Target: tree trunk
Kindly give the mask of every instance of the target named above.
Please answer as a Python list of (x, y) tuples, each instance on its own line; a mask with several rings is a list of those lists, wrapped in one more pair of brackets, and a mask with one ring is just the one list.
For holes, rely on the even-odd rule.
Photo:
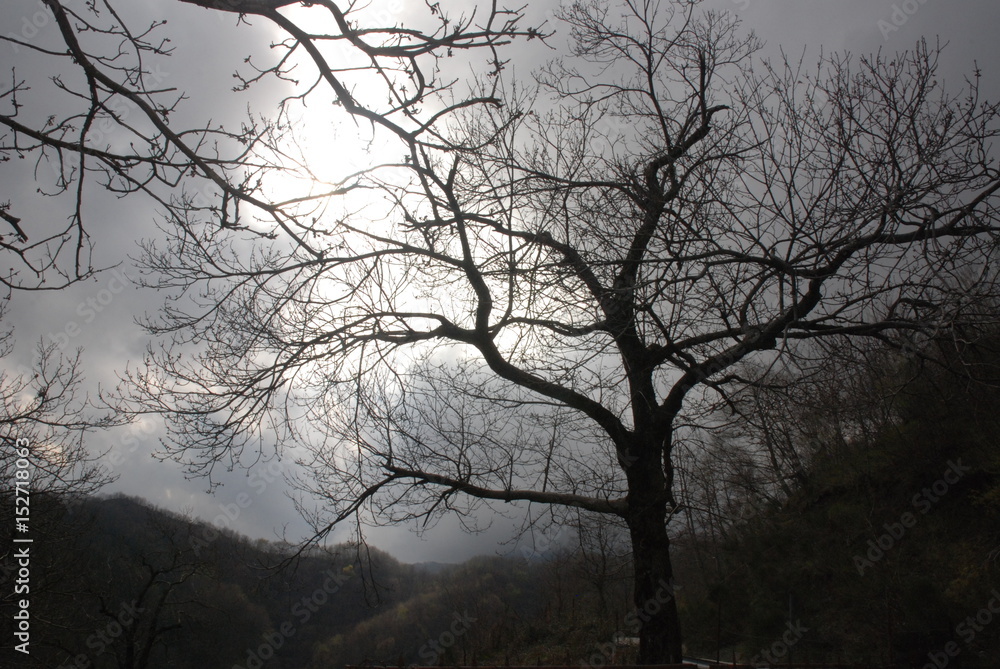
[(670, 543), (666, 528), (666, 504), (661, 500), (645, 505), (639, 505), (630, 512), (627, 521), (631, 536), (634, 572), (634, 589), (633, 598), (635, 609), (627, 619), (627, 626), (630, 632), (637, 629), (640, 641), (638, 664), (666, 664), (682, 662), (681, 632), (675, 597), (675, 588), (669, 551)]

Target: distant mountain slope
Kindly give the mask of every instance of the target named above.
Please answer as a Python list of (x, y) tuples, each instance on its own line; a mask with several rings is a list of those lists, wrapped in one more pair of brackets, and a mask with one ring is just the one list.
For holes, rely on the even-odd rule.
[[(49, 500), (47, 534), (35, 539), (51, 553), (38, 563), (39, 575), (47, 568), (61, 577), (38, 580), (41, 589), (31, 602), (40, 619), (33, 636), (32, 654), (25, 667), (132, 667), (186, 669), (223, 668), (324, 669), (368, 661), (430, 664), (490, 658), (511, 659), (511, 648), (529, 649), (534, 641), (547, 643), (552, 629), (578, 623), (591, 627), (596, 599), (588, 594), (589, 586), (572, 572), (574, 559), (565, 555), (560, 564), (499, 558), (478, 558), (461, 565), (437, 564), (405, 565), (373, 547), (360, 551), (349, 545), (314, 551), (277, 570), (292, 552), (291, 547), (248, 538), (150, 506), (137, 498), (117, 496), (79, 499), (68, 505)], [(5, 635), (2, 653), (10, 658), (12, 633)], [(6, 615), (10, 600), (0, 603)], [(13, 619), (4, 614), (6, 627)]]

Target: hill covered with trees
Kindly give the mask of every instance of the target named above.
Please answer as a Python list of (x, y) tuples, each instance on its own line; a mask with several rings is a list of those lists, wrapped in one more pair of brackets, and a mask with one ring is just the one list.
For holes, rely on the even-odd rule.
[[(880, 357), (865, 375), (796, 386), (796, 399), (764, 418), (768, 402), (758, 401), (755, 420), (743, 420), (742, 432), (726, 432), (714, 442), (713, 466), (691, 467), (687, 493), (696, 499), (699, 476), (712, 478), (728, 497), (702, 495), (706, 506), (678, 536), (678, 602), (691, 654), (747, 661), (848, 660), (907, 667), (945, 659), (952, 667), (989, 667), (1000, 654), (1000, 535), (999, 395), (990, 377), (992, 350), (981, 348), (964, 354), (965, 368), (941, 352), (909, 361)], [(578, 549), (477, 558), (461, 565), (407, 565), (374, 548), (345, 545), (292, 557), (296, 547), (251, 539), (123, 497), (77, 497), (70, 503), (43, 496), (34, 510), (38, 522), (32, 597), (33, 651), (28, 666), (124, 668), (195, 667), (317, 669), (369, 662), (391, 664), (598, 664), (629, 660), (633, 649), (613, 643), (632, 632), (627, 560), (613, 527), (585, 528)], [(754, 428), (766, 424), (786, 440), (785, 461), (751, 458)], [(9, 550), (4, 560), (5, 591), (16, 573)], [(11, 627), (12, 600), (4, 597), (4, 627)], [(11, 651), (12, 629), (4, 633), (5, 654)]]
[(717, 647), (739, 650), (748, 659), (776, 648), (775, 659), (840, 658), (901, 666), (993, 667), (1000, 655), (1000, 478), (1000, 394), (997, 389), (996, 338), (950, 338), (906, 359), (880, 353), (865, 374), (818, 378), (811, 391), (800, 388), (784, 404), (757, 402), (755, 430), (760, 443), (770, 443), (783, 461), (767, 458), (767, 471), (785, 473), (766, 482), (746, 458), (726, 458), (730, 468), (713, 474), (730, 492), (728, 509), (718, 502), (714, 513), (730, 519), (706, 524), (686, 548), (700, 568), (684, 605), (690, 646), (713, 656)]
[[(3, 598), (4, 655), (27, 667), (169, 668), (266, 667), (278, 669), (327, 668), (365, 662), (436, 664), (576, 660), (575, 653), (596, 638), (612, 638), (614, 621), (625, 612), (623, 583), (601, 583), (599, 594), (584, 562), (569, 554), (478, 558), (461, 565), (407, 565), (374, 548), (343, 545), (295, 556), (296, 547), (245, 537), (153, 507), (138, 499), (120, 496), (77, 498), (69, 504), (43, 498), (37, 502), (31, 593), (32, 638), (30, 658), (13, 654), (13, 600)], [(16, 576), (16, 561), (9, 550), (4, 557), (5, 592)]]

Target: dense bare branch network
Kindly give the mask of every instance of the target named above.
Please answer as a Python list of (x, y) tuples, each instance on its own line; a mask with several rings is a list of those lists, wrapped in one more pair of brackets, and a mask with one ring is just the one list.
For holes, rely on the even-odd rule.
[[(164, 412), (171, 420), (173, 453), (202, 474), (267, 457), (275, 444), (294, 443), (308, 477), (298, 484), (320, 497), (316, 533), (360, 514), (380, 523), (472, 512), (481, 501), (546, 503), (619, 516), (630, 529), (640, 590), (651, 596), (668, 543), (663, 524), (684, 505), (675, 498), (673, 447), (721, 403), (745, 407), (734, 393), (780, 375), (826, 342), (875, 341), (897, 346), (964, 321), (992, 318), (972, 307), (995, 292), (999, 175), (992, 153), (1000, 108), (979, 98), (977, 74), (960, 93), (942, 91), (935, 78), (940, 50), (922, 42), (911, 53), (854, 58), (822, 55), (815, 64), (760, 62), (757, 43), (728, 15), (702, 11), (696, 2), (573, 2), (560, 11), (573, 47), (529, 82), (509, 78), (501, 48), (546, 37), (538, 28), (521, 28), (521, 11), (497, 8), (452, 18), (439, 3), (427, 4), (427, 24), (372, 25), (354, 4), (211, 0), (184, 2), (265, 21), (281, 33), (266, 66), (251, 57), (237, 75), (240, 90), (268, 81), (284, 86), (276, 115), (236, 124), (182, 125), (183, 95), (154, 82), (153, 61), (169, 55), (156, 27), (130, 32), (110, 10), (90, 14), (48, 0), (68, 52), (19, 41), (18, 47), (77, 64), (78, 80), (57, 82), (79, 110), (32, 127), (21, 110), (28, 91), (17, 80), (7, 93), (3, 153), (57, 164), (57, 186), (81, 189), (85, 176), (118, 193), (144, 191), (161, 206), (166, 242), (145, 246), (152, 285), (173, 291), (164, 313), (147, 325), (170, 342), (124, 375), (132, 412)], [(308, 160), (314, 138), (295, 143), (305, 102), (327, 105), (365, 136), (375, 161), (330, 175)], [(89, 138), (99, 120), (122, 127), (129, 141), (98, 144)], [(475, 76), (463, 82), (447, 56), (464, 50)], [(85, 239), (81, 205), (72, 219), (77, 239)], [(115, 112), (117, 102), (138, 110), (138, 122)], [(639, 655), (680, 661), (645, 644)], [(120, 44), (108, 53), (93, 44)]]

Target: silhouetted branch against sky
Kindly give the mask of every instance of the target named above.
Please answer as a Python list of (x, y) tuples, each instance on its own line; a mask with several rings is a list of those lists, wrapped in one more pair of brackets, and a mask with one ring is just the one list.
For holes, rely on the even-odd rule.
[[(992, 291), (998, 176), (989, 148), (999, 126), (988, 96), (998, 81), (985, 51), (997, 9), (987, 2), (951, 13), (931, 2), (894, 18), (892, 3), (666, 3), (655, 17), (644, 3), (566, 3), (507, 10), (498, 4), (381, 2), (350, 13), (339, 3), (183, 0), (147, 5), (26, 0), (5, 5), (0, 47), (6, 72), (0, 95), (0, 208), (5, 284), (21, 289), (74, 286), (30, 299), (15, 294), (12, 316), (21, 342), (40, 337), (67, 350), (85, 343), (93, 381), (122, 377), (118, 406), (147, 421), (165, 420), (163, 456), (236, 492), (248, 486), (242, 467), (280, 456), (299, 490), (317, 495), (312, 531), (357, 511), (376, 524), (428, 520), (453, 511), (488, 522), (481, 500), (551, 502), (628, 517), (637, 485), (661, 508), (672, 509), (670, 452), (674, 425), (696, 423), (735, 387), (740, 363), (783, 364), (805, 342), (827, 338), (875, 338), (889, 342), (949, 318), (957, 301)], [(193, 493), (173, 466), (146, 464), (155, 438), (133, 448), (111, 438), (121, 485), (170, 506), (171, 495), (210, 516), (217, 502)], [(290, 520), (272, 504), (257, 504), (246, 529), (278, 526)], [(956, 43), (939, 55), (933, 31)], [(802, 44), (829, 46), (800, 58)], [(269, 482), (263, 500), (287, 488)], [(110, 267), (123, 277), (112, 290)]]

